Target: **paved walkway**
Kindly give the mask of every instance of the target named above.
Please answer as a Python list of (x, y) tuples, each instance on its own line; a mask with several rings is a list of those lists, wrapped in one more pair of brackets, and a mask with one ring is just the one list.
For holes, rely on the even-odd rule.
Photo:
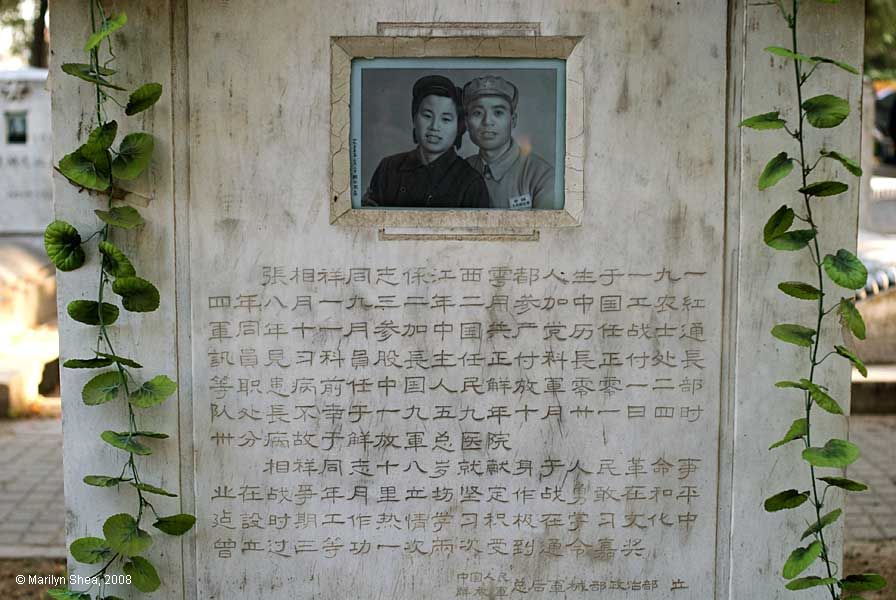
[[(64, 535), (64, 514), (60, 421), (56, 419), (34, 420), (0, 420), (0, 558), (45, 557), (62, 557), (66, 555)], [(881, 416), (863, 415), (852, 417), (850, 437), (863, 449), (863, 457), (848, 470), (849, 477), (868, 483), (872, 490), (858, 494), (851, 494), (846, 513), (847, 540), (896, 539), (896, 416)]]
[(847, 539), (863, 540), (896, 539), (896, 415), (856, 415), (850, 419), (850, 439), (860, 447), (863, 453), (861, 458), (848, 469), (847, 474), (850, 478), (867, 483), (871, 489), (861, 493), (850, 494), (846, 511)]
[(63, 494), (61, 421), (57, 419), (36, 419), (32, 420), (0, 420), (0, 558), (49, 557), (65, 556), (64, 521), (65, 512)]

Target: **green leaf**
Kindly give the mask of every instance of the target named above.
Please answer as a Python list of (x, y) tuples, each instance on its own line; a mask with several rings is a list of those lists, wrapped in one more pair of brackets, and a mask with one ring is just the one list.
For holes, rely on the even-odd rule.
[(804, 449), (802, 453), (802, 457), (813, 466), (819, 467), (844, 468), (858, 459), (860, 455), (860, 451), (858, 447), (848, 441), (836, 439), (831, 439), (826, 443), (824, 447), (812, 447)]
[(112, 173), (116, 178), (124, 180), (132, 180), (139, 176), (149, 164), (151, 159), (154, 145), (153, 137), (146, 133), (133, 133), (126, 136), (120, 144), (117, 155), (112, 164)]
[(130, 480), (117, 477), (93, 475), (89, 475), (82, 478), (85, 484), (97, 487), (114, 487), (124, 482)]
[(808, 429), (807, 420), (804, 418), (794, 420), (789, 429), (783, 438), (769, 447), (769, 450), (771, 450), (784, 445), (795, 440), (800, 439), (808, 433)]
[(847, 576), (840, 580), (841, 587), (846, 591), (854, 592), (863, 591), (876, 591), (884, 588), (887, 584), (886, 579), (875, 573), (866, 573)]
[(821, 519), (813, 524), (805, 530), (800, 539), (802, 540), (818, 533), (824, 528), (838, 520), (842, 513), (842, 509), (836, 509), (821, 517)]
[(804, 347), (811, 347), (813, 342), (813, 338), (816, 332), (812, 329), (796, 324), (780, 324), (773, 327), (771, 331), (773, 336), (785, 342)]
[(134, 484), (136, 483), (131, 482), (130, 485), (141, 491), (153, 494), (165, 496), (170, 497), (177, 497), (177, 494), (170, 492), (159, 487), (144, 483)]
[(804, 248), (816, 235), (813, 229), (788, 231), (793, 223), (795, 215), (793, 210), (785, 205), (779, 208), (770, 218), (763, 229), (763, 237), (766, 244), (776, 249), (792, 251)]
[(785, 586), (788, 590), (795, 591), (809, 589), (815, 587), (832, 585), (837, 583), (837, 579), (833, 577), (823, 578), (816, 576), (809, 576), (807, 577), (795, 579), (787, 583)]
[(100, 191), (106, 191), (111, 184), (108, 156), (105, 151), (94, 152), (86, 145), (80, 147), (73, 152), (63, 157), (58, 166), (59, 171), (69, 180), (77, 186)]
[(162, 403), (177, 390), (177, 384), (166, 376), (160, 375), (145, 383), (139, 388), (132, 392), (129, 399), (132, 405), (139, 408), (148, 408)]
[(786, 48), (774, 46), (771, 46), (764, 49), (766, 51), (778, 56), (795, 60), (813, 62), (813, 60), (808, 56), (800, 53), (796, 53)]
[(815, 541), (805, 548), (797, 548), (791, 553), (784, 566), (782, 575), (787, 579), (792, 579), (796, 577), (806, 569), (821, 555), (822, 549), (822, 545), (819, 541)]
[(136, 436), (146, 437), (154, 439), (166, 439), (170, 436), (168, 434), (150, 431), (135, 431), (133, 435)]
[(123, 567), (124, 574), (130, 576), (132, 584), (140, 591), (144, 593), (152, 593), (160, 587), (161, 581), (156, 570), (148, 560), (138, 556), (133, 556), (130, 561), (125, 563)]
[(797, 388), (803, 390), (807, 390), (806, 386), (800, 382), (788, 381), (783, 381), (775, 382), (775, 386), (779, 388)]
[(836, 181), (820, 181), (808, 185), (798, 190), (800, 193), (817, 197), (824, 197), (836, 195), (846, 192), (849, 187), (847, 184)]
[(96, 358), (84, 359), (68, 359), (63, 363), (63, 367), (74, 369), (92, 369), (105, 367), (111, 365), (114, 361), (105, 358), (95, 357)]
[(68, 588), (53, 588), (46, 591), (53, 600), (91, 600), (91, 596), (86, 593), (69, 590)]
[(77, 230), (67, 222), (56, 220), (48, 225), (44, 234), (44, 243), (47, 254), (56, 268), (62, 271), (72, 271), (82, 266), (85, 261), (85, 254), (81, 246), (82, 240)]
[(132, 277), (136, 275), (136, 271), (132, 264), (125, 254), (110, 242), (106, 241), (100, 241), (98, 246), (102, 256), (102, 265), (105, 271), (114, 278), (128, 277)]
[(764, 190), (773, 186), (786, 176), (792, 171), (794, 164), (793, 159), (789, 158), (786, 152), (782, 152), (769, 161), (761, 173), (758, 184), (759, 190)]
[(774, 495), (765, 500), (764, 505), (764, 509), (768, 512), (774, 512), (798, 507), (807, 501), (809, 497), (809, 492), (799, 492), (794, 489), (789, 489)]
[(841, 123), (849, 114), (850, 110), (848, 102), (842, 98), (829, 94), (824, 94), (808, 99), (802, 103), (802, 107), (805, 111), (806, 118), (811, 125), (817, 128), (830, 128), (835, 127)]
[(130, 514), (123, 513), (110, 516), (103, 525), (103, 532), (109, 546), (116, 552), (128, 557), (132, 557), (142, 553), (152, 545), (152, 539), (150, 534), (140, 529), (136, 520)]
[(155, 104), (161, 96), (162, 92), (162, 85), (158, 83), (148, 83), (135, 90), (130, 96), (125, 111), (126, 115), (134, 115), (146, 110)]
[(841, 323), (845, 325), (857, 339), (864, 340), (866, 336), (866, 327), (862, 316), (856, 307), (853, 301), (842, 297), (838, 307), (838, 312), (840, 316)]
[(95, 48), (107, 37), (117, 30), (121, 29), (127, 21), (126, 13), (121, 12), (102, 23), (102, 26), (89, 37), (84, 49), (85, 52), (89, 52)]
[(64, 72), (68, 74), (88, 82), (105, 87), (117, 90), (124, 91), (124, 88), (112, 84), (103, 77), (114, 74), (116, 71), (102, 67), (99, 67), (95, 72), (90, 64), (82, 63), (65, 63), (60, 67)]
[(123, 277), (117, 279), (113, 282), (112, 291), (122, 297), (122, 306), (127, 310), (133, 312), (150, 312), (155, 310), (159, 307), (160, 301), (160, 296), (158, 291), (153, 284), (139, 277)]
[(866, 268), (857, 257), (850, 252), (844, 249), (839, 249), (836, 255), (829, 254), (824, 257), (823, 262), (823, 266), (827, 274), (833, 282), (842, 287), (852, 290), (862, 289), (865, 285), (868, 277)]
[(124, 229), (132, 229), (137, 227), (143, 225), (145, 221), (137, 210), (129, 206), (112, 207), (109, 211), (96, 210), (94, 211), (97, 217), (107, 224)]
[(790, 231), (782, 234), (769, 241), (768, 245), (773, 248), (780, 250), (791, 251), (799, 250), (807, 246), (810, 241), (815, 238), (816, 234), (814, 230), (809, 229)]
[(850, 361), (863, 377), (867, 377), (868, 373), (867, 368), (861, 359), (860, 359), (849, 349), (844, 346), (838, 345), (835, 348), (836, 353)]
[(860, 482), (842, 477), (827, 476), (817, 478), (831, 486), (843, 489), (852, 492), (860, 492), (868, 490), (868, 486)]
[(73, 155), (75, 172), (62, 171), (63, 164), (60, 160), (60, 169), (73, 185), (92, 189), (107, 190), (111, 184), (111, 156), (109, 150), (97, 145), (95, 146), (88, 143), (80, 146)]
[(803, 378), (802, 382), (809, 392), (813, 402), (821, 408), (832, 414), (843, 414), (842, 409), (836, 401), (819, 386)]
[(109, 149), (114, 142), (117, 132), (118, 124), (114, 120), (103, 124), (99, 127), (94, 129), (89, 135), (87, 143), (83, 147), (87, 148), (90, 153), (100, 152)]
[(836, 151), (820, 151), (821, 155), (838, 161), (852, 174), (856, 176), (861, 176), (863, 172), (858, 162), (847, 157)]
[[(810, 58), (813, 62), (820, 63), (831, 64), (836, 66), (850, 73), (858, 75), (860, 70), (847, 63), (820, 56), (814, 56)], [(821, 0), (824, 1), (830, 1), (828, 0)]]
[(821, 297), (822, 295), (821, 291), (809, 284), (795, 281), (787, 281), (779, 284), (778, 287), (783, 293), (795, 298), (807, 300), (815, 300)]
[(85, 537), (75, 540), (70, 546), (70, 552), (73, 558), (78, 562), (86, 564), (95, 564), (107, 559), (111, 556), (111, 549), (107, 544), (105, 539), (96, 537)]
[(769, 219), (764, 227), (763, 234), (764, 240), (767, 244), (773, 239), (787, 232), (791, 226), (794, 220), (795, 214), (793, 210), (785, 205), (782, 205)]
[[(73, 300), (67, 306), (67, 312), (73, 320), (89, 325), (100, 325), (100, 306), (98, 302), (87, 300)], [(118, 307), (112, 304), (103, 302), (102, 307), (102, 322), (107, 325), (114, 323), (117, 319), (119, 315), (119, 311)]]
[(112, 354), (97, 352), (99, 356), (112, 361), (121, 365), (133, 368), (142, 368), (142, 365), (131, 359)]
[(152, 526), (169, 535), (177, 536), (182, 535), (192, 528), (196, 521), (195, 516), (188, 514), (179, 514), (160, 518)]
[(106, 430), (101, 435), (101, 439), (112, 446), (133, 454), (142, 455), (147, 455), (152, 454), (152, 450), (148, 447), (140, 443), (133, 439), (134, 436), (130, 436), (128, 432), (117, 432)]
[(745, 119), (738, 126), (752, 128), (758, 130), (762, 130), (781, 129), (786, 125), (786, 121), (779, 116), (779, 111), (775, 111), (758, 115)]
[(82, 391), (82, 399), (86, 405), (99, 405), (117, 399), (122, 383), (121, 374), (117, 371), (110, 371), (96, 376), (87, 382)]

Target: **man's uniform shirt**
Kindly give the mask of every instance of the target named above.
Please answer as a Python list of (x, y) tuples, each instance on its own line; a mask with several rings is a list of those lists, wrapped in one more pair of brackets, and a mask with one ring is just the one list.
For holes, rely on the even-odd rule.
[(554, 209), (555, 187), (554, 168), (543, 159), (532, 153), (524, 154), (515, 140), (511, 139), (510, 147), (502, 155), (492, 162), (485, 162), (479, 154), (468, 157), (467, 161), (477, 172), (481, 173), (485, 181), (491, 201), (490, 208), (499, 209)]
[(394, 155), (382, 159), (372, 177), (369, 188), (362, 201), (363, 206), (431, 208), (489, 208), (488, 191), (481, 175), (451, 149), (430, 164), (423, 163), (418, 147), (408, 152)]

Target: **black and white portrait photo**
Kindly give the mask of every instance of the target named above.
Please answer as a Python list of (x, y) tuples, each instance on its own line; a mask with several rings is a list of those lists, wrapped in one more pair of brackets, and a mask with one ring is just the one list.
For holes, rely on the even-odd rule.
[(554, 210), (563, 208), (564, 61), (551, 59), (379, 58), (352, 61), (351, 136), (353, 206), (360, 208)]

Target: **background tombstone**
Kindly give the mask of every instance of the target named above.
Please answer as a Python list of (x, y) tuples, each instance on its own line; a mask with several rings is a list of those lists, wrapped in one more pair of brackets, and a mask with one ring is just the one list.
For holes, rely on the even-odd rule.
[[(133, 23), (119, 67), (125, 77), (163, 82), (167, 96), (143, 119), (160, 149), (146, 185), (154, 192), (143, 231), (120, 241), (162, 292), (162, 310), (122, 324), (117, 345), (125, 356), (139, 353), (147, 369), (178, 376), (179, 398), (144, 416), (146, 428), (177, 433), (146, 463), (162, 487), (181, 489), (182, 497), (155, 504), (161, 512), (196, 512), (199, 526), (181, 545), (166, 539), (151, 550), (168, 598), (456, 598), (497, 595), (518, 585), (540, 598), (559, 585), (569, 598), (588, 597), (592, 586), (608, 598), (636, 596), (699, 598), (784, 597), (779, 569), (803, 522), (762, 513), (761, 500), (801, 473), (795, 453), (771, 458), (765, 450), (794, 415), (764, 387), (795, 364), (799, 356), (774, 344), (767, 331), (783, 314), (792, 319), (795, 304), (782, 302), (774, 285), (807, 266), (773, 259), (758, 235), (771, 208), (786, 201), (783, 191), (755, 192), (757, 173), (781, 140), (738, 131), (740, 118), (784, 104), (771, 93), (790, 71), (761, 52), (788, 34), (774, 7), (715, 2), (649, 3), (530, 2), (482, 6), (381, 1), (367, 5), (300, 3), (117, 3)], [(484, 231), (413, 230), (409, 218), (352, 227), (330, 221), (330, 141), (341, 133), (331, 120), (331, 36), (443, 36), (537, 34), (580, 37), (584, 126), (580, 140), (585, 178), (580, 227), (512, 229), (495, 214)], [(115, 407), (87, 408), (77, 400), (86, 374), (63, 374), (66, 458), (66, 483), (69, 539), (97, 533), (105, 516), (121, 511), (127, 498), (79, 483), (84, 474), (107, 471), (116, 461), (97, 436), (116, 418)], [(859, 64), (861, 7), (805, 5), (801, 45)], [(77, 124), (93, 110), (76, 80), (54, 76), (55, 155), (76, 145)], [(88, 26), (80, 1), (54, 4), (55, 65), (77, 60)], [(56, 176), (56, 214), (88, 232), (94, 206)], [(856, 197), (826, 204), (822, 221), (846, 248), (855, 235)], [(820, 69), (817, 81), (859, 105), (860, 82)], [(91, 343), (89, 330), (61, 322), (63, 360)], [(76, 275), (59, 278), (62, 301), (88, 295), (93, 283)], [(838, 148), (858, 156), (859, 119), (852, 115)], [(837, 396), (848, 397), (845, 366)], [(386, 39), (384, 54), (402, 45)]]
[(4, 217), (0, 223), (0, 235), (5, 243), (11, 241), (41, 249), (43, 229), (52, 216), (52, 197), (49, 156), (51, 152), (50, 103), (46, 69), (29, 68), (12, 71), (0, 71), (0, 156), (0, 178), (5, 182), (0, 199), (0, 213)]
[(20, 70), (0, 71), (0, 180), (3, 184), (0, 188), (0, 328), (7, 342), (0, 350), (0, 416), (27, 414), (38, 407), (58, 412), (58, 401), (48, 401), (40, 395), (56, 386), (51, 382), (43, 391), (39, 390), (43, 375), (59, 368), (55, 365), (45, 371), (45, 365), (58, 357), (58, 337), (56, 332), (55, 283), (53, 268), (43, 249), (43, 230), (52, 218), (53, 211), (50, 169), (52, 151), (50, 125), (50, 103), (46, 69), (29, 68)]

